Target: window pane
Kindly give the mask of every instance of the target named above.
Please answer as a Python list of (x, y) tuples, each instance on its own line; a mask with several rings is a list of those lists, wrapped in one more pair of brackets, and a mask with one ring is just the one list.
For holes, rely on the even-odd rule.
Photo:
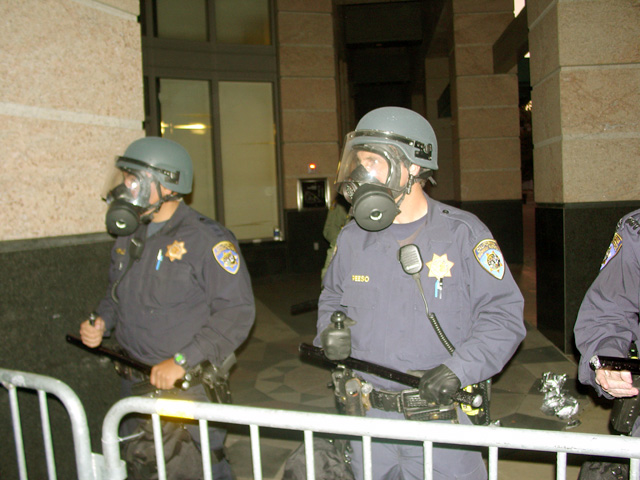
[(162, 136), (177, 142), (186, 148), (192, 158), (194, 170), (194, 179), (193, 192), (186, 199), (190, 206), (211, 218), (215, 218), (215, 201), (210, 104), (210, 90), (208, 81), (159, 79), (159, 95), (161, 126)]
[(156, 15), (157, 37), (164, 38), (203, 41), (208, 41), (207, 27), (206, 0), (190, 0), (186, 1), (176, 0), (156, 0)]
[(227, 82), (219, 82), (221, 147), (224, 194), (225, 224), (242, 240), (273, 237), (274, 228), (278, 226), (278, 207), (276, 165), (275, 130), (271, 83)]
[(217, 43), (231, 44), (270, 45), (271, 41), (270, 37), (269, 0), (215, 0), (216, 34)]

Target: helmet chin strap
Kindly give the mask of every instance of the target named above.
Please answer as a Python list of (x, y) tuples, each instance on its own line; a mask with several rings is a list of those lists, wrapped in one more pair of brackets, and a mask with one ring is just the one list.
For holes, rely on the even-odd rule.
[(415, 182), (415, 176), (409, 173), (407, 183), (402, 192), (402, 194), (400, 198), (396, 203), (396, 204), (399, 210), (400, 206), (405, 198), (405, 196), (411, 193), (411, 191), (412, 187)]
[(173, 200), (180, 197), (180, 194), (173, 192), (167, 195), (162, 196), (160, 185), (158, 182), (155, 182), (158, 195), (159, 201), (149, 206), (152, 210), (145, 214), (140, 217), (140, 221), (144, 224), (150, 223), (153, 217), (160, 209), (165, 202)]

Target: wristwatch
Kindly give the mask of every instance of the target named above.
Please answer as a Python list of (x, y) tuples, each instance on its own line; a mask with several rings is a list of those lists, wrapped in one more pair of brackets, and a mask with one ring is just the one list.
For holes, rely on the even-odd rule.
[(175, 363), (180, 366), (182, 366), (186, 371), (187, 367), (187, 362), (186, 357), (181, 353), (179, 352), (175, 354), (173, 358)]

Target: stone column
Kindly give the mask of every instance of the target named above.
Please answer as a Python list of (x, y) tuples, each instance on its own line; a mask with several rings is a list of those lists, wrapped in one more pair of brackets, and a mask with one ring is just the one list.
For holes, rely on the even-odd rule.
[[(450, 93), (450, 88), (449, 59), (445, 57), (428, 58), (425, 63), (426, 117), (434, 129), (438, 142), (438, 164), (439, 168), (434, 177), (437, 182), (437, 187), (427, 186), (429, 195), (438, 200), (448, 202), (455, 200), (454, 176), (452, 154), (452, 120), (450, 110)], [(447, 111), (441, 112), (441, 107), (445, 107)]]
[[(284, 209), (297, 209), (297, 182), (299, 178), (334, 177), (339, 154), (338, 149), (338, 124), (336, 82), (336, 64), (334, 50), (332, 0), (279, 0), (277, 5), (278, 11), (278, 37), (281, 99), (282, 153), (284, 176)], [(317, 169), (312, 174), (307, 170), (310, 162), (316, 163)]]
[(584, 294), (596, 275), (618, 220), (623, 214), (640, 206), (640, 135), (638, 131), (640, 112), (640, 8), (637, 1), (627, 0), (527, 0), (532, 94), (532, 116), (534, 151), (534, 193), (536, 202), (537, 324), (538, 328), (567, 354), (573, 350), (573, 325)]
[(493, 74), (493, 45), (513, 19), (513, 2), (509, 0), (452, 0), (453, 50), (450, 55), (451, 101), (453, 124), (453, 164), (455, 180), (455, 199), (463, 209), (476, 213), (488, 226), (499, 243), (507, 261), (511, 263), (521, 263), (523, 258), (522, 237), (522, 204), (520, 160), (518, 96), (518, 82), (516, 69), (505, 74)]
[[(277, 0), (278, 45), (279, 53), (280, 109), (282, 132), (282, 149), (283, 187), (287, 257), (293, 272), (321, 271), (328, 245), (322, 236), (322, 232), (327, 210), (318, 208), (298, 212), (298, 179), (328, 179), (328, 187), (332, 189), (339, 157), (338, 113), (336, 83), (336, 64), (334, 44), (333, 5), (331, 0)], [(315, 171), (309, 171), (309, 163), (317, 165)]]

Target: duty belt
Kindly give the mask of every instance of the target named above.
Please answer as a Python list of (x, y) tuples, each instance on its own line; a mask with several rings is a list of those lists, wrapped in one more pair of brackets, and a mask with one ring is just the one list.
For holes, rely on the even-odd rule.
[(409, 389), (401, 391), (394, 391), (372, 390), (369, 395), (369, 399), (372, 407), (376, 409), (401, 413), (409, 420), (421, 421), (440, 420), (455, 420), (457, 423), (457, 412), (454, 404), (448, 405), (441, 405), (428, 402), (420, 397), (418, 389)]

